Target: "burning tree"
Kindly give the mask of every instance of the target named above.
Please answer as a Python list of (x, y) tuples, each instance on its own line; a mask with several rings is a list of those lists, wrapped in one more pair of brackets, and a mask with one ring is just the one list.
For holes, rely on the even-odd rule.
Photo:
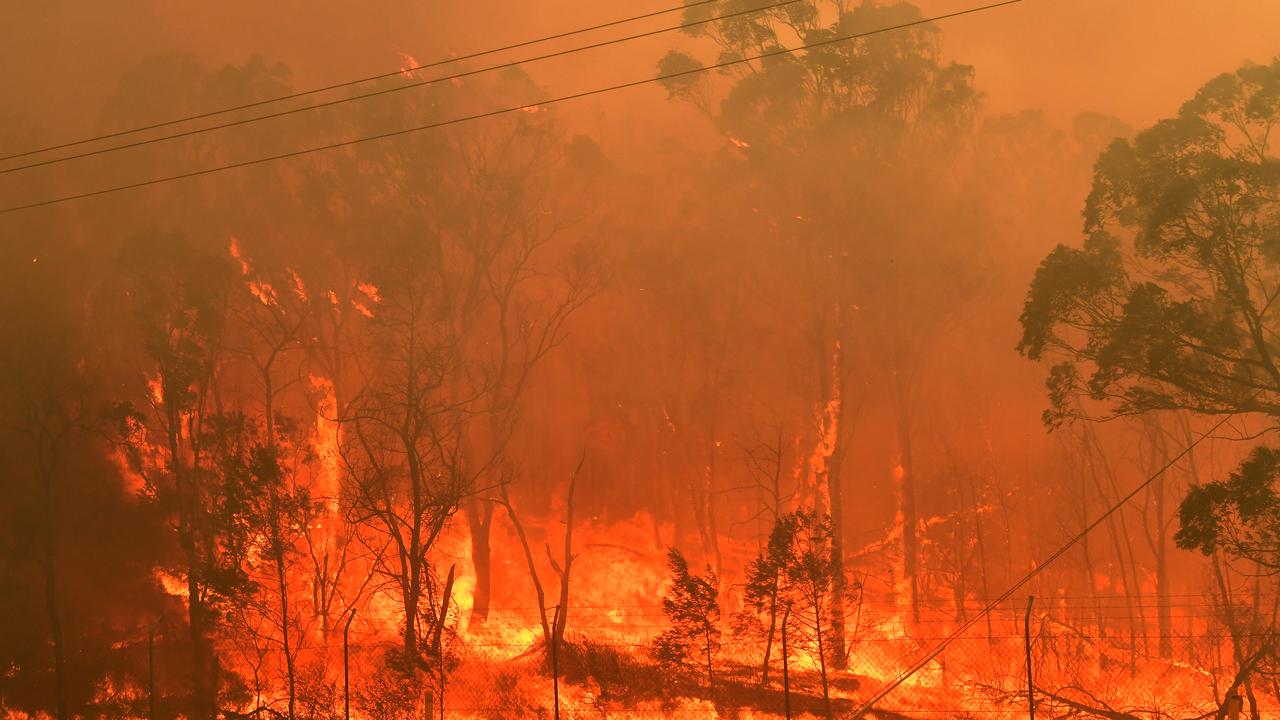
[(356, 494), (356, 510), (377, 534), (375, 564), (401, 606), (401, 650), (410, 668), (420, 661), (423, 639), (435, 629), (421, 626), (435, 582), (430, 552), (447, 523), (473, 488), (474, 471), (463, 464), (462, 428), (480, 390), (462, 362), (459, 338), (449, 325), (441, 283), (435, 282), (442, 259), (428, 243), (405, 242), (375, 270), (368, 292), (372, 304), (374, 353), (365, 385), (352, 401), (342, 422), (349, 427), (341, 453)]
[(241, 601), (253, 588), (246, 570), (252, 532), (251, 511), (260, 486), (234, 470), (230, 458), (241, 449), (244, 417), (219, 412), (215, 403), (216, 367), (223, 350), (229, 282), (227, 263), (191, 246), (183, 236), (153, 235), (138, 237), (120, 254), (143, 347), (150, 362), (144, 408), (125, 401), (115, 411), (121, 443), (134, 470), (143, 476), (148, 494), (170, 514), (177, 532), (180, 560), (173, 569), (184, 588), (192, 655), (192, 711), (198, 718), (214, 717), (222, 673), (211, 639), (228, 606)]
[(713, 659), (720, 647), (721, 632), (719, 628), (720, 612), (718, 601), (718, 580), (713, 570), (708, 566), (706, 574), (701, 576), (691, 573), (686, 559), (678, 550), (671, 548), (667, 556), (671, 577), (671, 586), (662, 603), (663, 611), (672, 626), (655, 639), (653, 649), (655, 657), (662, 662), (675, 665), (687, 665), (705, 668), (709, 693), (714, 691), (714, 670)]
[[(954, 270), (966, 264), (938, 252), (942, 244), (969, 258), (972, 248), (936, 241), (937, 226), (914, 226), (904, 218), (932, 216), (940, 209), (923, 203), (949, 193), (920, 187), (922, 175), (947, 175), (919, 170), (954, 156), (955, 141), (975, 103), (971, 68), (942, 61), (936, 28), (924, 25), (782, 55), (781, 49), (921, 19), (918, 9), (910, 4), (809, 0), (693, 27), (689, 33), (711, 40), (720, 50), (719, 59), (770, 56), (725, 68), (732, 85), (721, 92), (707, 74), (684, 74), (664, 82), (671, 97), (692, 103), (737, 147), (730, 184), (738, 183), (745, 201), (741, 216), (761, 218), (760, 232), (775, 264), (789, 268), (782, 288), (805, 321), (806, 396), (811, 406), (808, 468), (816, 499), (831, 518), (833, 561), (839, 571), (845, 564), (845, 500), (842, 477), (857, 411), (866, 398), (871, 373), (882, 370), (881, 363), (860, 355), (864, 349), (883, 349), (892, 378), (886, 385), (897, 410), (897, 459), (905, 597), (918, 620), (921, 605), (916, 469), (913, 448), (917, 378), (932, 343), (946, 326), (958, 298), (969, 296), (978, 281)], [(839, 668), (846, 664), (845, 609), (848, 591), (842, 571), (836, 572), (831, 607), (831, 657)], [(658, 64), (659, 75), (687, 72), (706, 64), (688, 53), (672, 50)], [(686, 9), (686, 21), (704, 20), (718, 13), (712, 5)], [(841, 188), (839, 195), (809, 190), (826, 186)], [(863, 374), (862, 382), (852, 382), (855, 370)], [(898, 168), (912, 166), (908, 179)]]
[(296, 372), (290, 373), (289, 361), (303, 350), (298, 337), (308, 320), (312, 305), (300, 278), (288, 267), (276, 272), (253, 271), (234, 237), (229, 251), (241, 267), (239, 301), (234, 304), (238, 332), (229, 351), (246, 359), (249, 373), (260, 383), (260, 403), (255, 403), (260, 420), (250, 425), (240, 418), (241, 430), (252, 433), (239, 453), (226, 458), (227, 468), (259, 487), (250, 515), (266, 560), (264, 577), (258, 587), (271, 587), (273, 607), (262, 607), (263, 613), (277, 629), (287, 685), (287, 718), (295, 718), (298, 680), (297, 659), (305, 634), (290, 580), (301, 540), (317, 514), (311, 491), (302, 481), (302, 468), (315, 459), (303, 423), (282, 411), (282, 395), (301, 381)]

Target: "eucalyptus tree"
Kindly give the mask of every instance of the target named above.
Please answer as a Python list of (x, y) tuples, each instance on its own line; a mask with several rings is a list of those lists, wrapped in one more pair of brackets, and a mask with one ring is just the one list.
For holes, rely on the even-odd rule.
[(802, 509), (777, 516), (766, 546), (747, 567), (744, 589), (744, 614), (757, 617), (767, 614), (766, 648), (763, 662), (766, 679), (778, 616), (785, 608), (791, 620), (790, 630), (809, 642), (818, 667), (827, 714), (831, 713), (828, 674), (828, 663), (833, 652), (828, 631), (833, 618), (834, 591), (837, 586), (835, 574), (840, 571), (835, 561), (832, 530), (829, 516)]
[(709, 692), (714, 692), (714, 658), (720, 648), (721, 632), (718, 626), (720, 618), (718, 579), (713, 569), (708, 567), (704, 576), (693, 573), (682, 553), (672, 547), (667, 554), (667, 562), (671, 575), (671, 585), (662, 602), (663, 611), (671, 626), (653, 641), (653, 653), (660, 662), (676, 665), (688, 665), (705, 670)]
[[(1280, 61), (1266, 66), (1249, 65), (1209, 81), (1175, 115), (1139, 133), (1132, 141), (1116, 140), (1097, 161), (1093, 187), (1084, 207), (1084, 242), (1080, 248), (1059, 245), (1044, 259), (1031, 284), (1021, 317), (1023, 335), (1017, 349), (1032, 360), (1053, 360), (1047, 380), (1050, 404), (1043, 417), (1051, 427), (1067, 421), (1180, 410), (1209, 415), (1248, 413), (1262, 416), (1270, 428), (1280, 414), (1280, 324), (1275, 311), (1280, 295), (1280, 160), (1270, 137), (1280, 118)], [(1183, 508), (1183, 545), (1203, 546), (1212, 527), (1208, 488), (1192, 492)], [(1241, 478), (1265, 477), (1265, 454), (1259, 454)]]
[(169, 569), (182, 585), (186, 600), (192, 654), (193, 714), (200, 718), (215, 716), (221, 667), (211, 640), (227, 607), (244, 599), (254, 588), (245, 568), (251, 540), (250, 511), (258, 486), (226, 464), (240, 420), (219, 411), (215, 399), (216, 369), (224, 350), (230, 271), (226, 261), (193, 247), (182, 235), (154, 234), (137, 237), (122, 249), (119, 260), (125, 295), (133, 312), (137, 339), (147, 361), (134, 379), (139, 392), (121, 402), (112, 413), (119, 441), (133, 470), (143, 477), (147, 495), (167, 512), (175, 528), (179, 550), (176, 563)]
[[(697, 26), (690, 32), (711, 42), (720, 53), (708, 63), (682, 51), (671, 51), (658, 63), (658, 75), (670, 75), (726, 61), (743, 61), (723, 68), (724, 82), (699, 74), (686, 74), (663, 81), (672, 97), (692, 104), (707, 116), (737, 153), (720, 182), (737, 193), (738, 215), (759, 220), (753, 230), (768, 257), (775, 287), (805, 323), (806, 394), (810, 400), (813, 447), (808, 473), (825, 499), (833, 525), (834, 563), (844, 567), (844, 463), (857, 410), (875, 372), (892, 373), (888, 387), (897, 407), (904, 571), (914, 615), (919, 616), (917, 480), (912, 451), (914, 383), (931, 341), (945, 327), (949, 314), (974, 287), (972, 249), (954, 241), (958, 228), (940, 229), (937, 216), (961, 217), (959, 208), (946, 206), (948, 170), (976, 100), (970, 67), (942, 61), (938, 30), (927, 24), (840, 41), (844, 37), (921, 19), (918, 9), (908, 4), (811, 0)], [(842, 572), (837, 574), (832, 627), (833, 656), (839, 666), (845, 662), (844, 600), (847, 593)], [(686, 10), (687, 21), (745, 9), (749, 3), (737, 2), (724, 7), (700, 6)], [(874, 357), (888, 357), (888, 367), (877, 367)], [(806, 51), (783, 51), (818, 44)]]
[[(1280, 295), (1280, 166), (1273, 139), (1280, 112), (1280, 60), (1267, 65), (1248, 65), (1210, 80), (1175, 114), (1127, 140), (1115, 140), (1097, 160), (1093, 185), (1084, 207), (1084, 241), (1080, 247), (1057, 246), (1042, 262), (1030, 286), (1021, 318), (1023, 333), (1017, 349), (1030, 359), (1052, 361), (1047, 380), (1050, 404), (1043, 417), (1050, 428), (1074, 420), (1182, 411), (1205, 415), (1252, 414), (1274, 431), (1280, 411), (1280, 323), (1275, 312)], [(1177, 545), (1211, 554), (1239, 668), (1246, 674), (1246, 658), (1267, 642), (1245, 631), (1233, 615), (1218, 553), (1253, 564), (1275, 581), (1274, 549), (1280, 533), (1274, 449), (1263, 444), (1229, 478), (1194, 484), (1180, 506)]]
[[(64, 505), (78, 490), (71, 474), (76, 445), (86, 444), (95, 423), (93, 383), (85, 366), (85, 345), (77, 337), (84, 328), (57, 297), (54, 288), (39, 290), (16, 278), (2, 299), (11, 320), (0, 356), (0, 438), (15, 440), (11, 445), (14, 474), (24, 481), (4, 494), (16, 510), (8, 521), (35, 539), (30, 553), (39, 569), (42, 604), (48, 631), (47, 642), (52, 655), (53, 694), (51, 706), (58, 720), (70, 718), (73, 706), (68, 687), (68, 657), (78, 654), (67, 649), (82, 644), (82, 638), (67, 638), (65, 600), (66, 548), (60, 523), (64, 515)], [(55, 276), (38, 268), (30, 272), (46, 283), (56, 283)], [(18, 581), (5, 572), (5, 584)], [(21, 492), (28, 484), (35, 492)], [(15, 302), (22, 291), (22, 304)]]
[[(1187, 410), (1204, 414), (1257, 413), (1271, 417), (1280, 416), (1280, 367), (1278, 363), (1276, 302), (1280, 297), (1280, 257), (1276, 245), (1280, 218), (1280, 167), (1271, 133), (1280, 118), (1280, 62), (1265, 66), (1247, 66), (1206, 83), (1175, 115), (1141, 132), (1131, 141), (1117, 140), (1098, 158), (1093, 186), (1084, 207), (1084, 241), (1081, 247), (1058, 246), (1044, 259), (1030, 287), (1021, 318), (1023, 334), (1017, 349), (1029, 358), (1054, 361), (1047, 380), (1051, 405), (1044, 418), (1051, 425), (1080, 417), (1131, 415), (1161, 410)], [(1080, 405), (1080, 399), (1096, 401), (1102, 405)]]

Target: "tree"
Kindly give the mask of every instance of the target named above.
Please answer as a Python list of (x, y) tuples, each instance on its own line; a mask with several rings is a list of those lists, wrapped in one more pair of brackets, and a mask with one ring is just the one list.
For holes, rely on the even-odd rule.
[(424, 604), (433, 584), (430, 552), (448, 522), (468, 495), (475, 475), (463, 462), (462, 431), (468, 413), (481, 393), (462, 364), (459, 338), (450, 326), (441, 285), (434, 280), (442, 270), (438, 247), (425, 242), (406, 241), (399, 244), (374, 270), (367, 291), (372, 308), (374, 353), (365, 386), (351, 402), (343, 421), (351, 427), (341, 452), (357, 496), (357, 508), (389, 545), (376, 559), (378, 570), (391, 586), (402, 610), (402, 651), (410, 667), (419, 662), (423, 637), (431, 629), (422, 627)]
[[(761, 220), (755, 230), (772, 245), (770, 267), (787, 267), (779, 282), (805, 324), (804, 344), (812, 445), (808, 473), (832, 521), (833, 562), (843, 568), (845, 532), (843, 472), (854, 420), (870, 383), (849, 382), (856, 368), (867, 378), (881, 368), (861, 352), (867, 348), (888, 349), (891, 394), (898, 411), (900, 509), (903, 516), (903, 568), (914, 618), (919, 616), (917, 480), (912, 451), (914, 384), (931, 343), (972, 281), (941, 245), (971, 261), (970, 251), (957, 243), (937, 243), (936, 225), (915, 224), (912, 218), (935, 217), (946, 209), (924, 206), (949, 193), (921, 186), (921, 176), (944, 178), (947, 172), (921, 172), (950, 158), (976, 99), (970, 67), (941, 60), (936, 28), (923, 25), (726, 67), (732, 85), (721, 94), (706, 74), (686, 75), (664, 81), (671, 97), (689, 102), (706, 114), (740, 153), (723, 182), (741, 193), (739, 216)], [(911, 4), (812, 0), (696, 26), (690, 33), (710, 39), (720, 51), (716, 61), (742, 58), (922, 19)], [(845, 663), (844, 574), (837, 571), (832, 609), (832, 656), (838, 667)], [(707, 65), (685, 52), (671, 51), (657, 65), (661, 75)], [(715, 12), (710, 5), (686, 9), (686, 21), (705, 19)], [(722, 14), (742, 9), (738, 2), (723, 9)]]
[(114, 678), (140, 683), (146, 669), (139, 662), (136, 628), (150, 624), (165, 603), (153, 573), (158, 561), (172, 555), (172, 529), (165, 527), (155, 504), (139, 502), (134, 488), (113, 458), (100, 421), (111, 367), (92, 338), (95, 317), (85, 301), (97, 289), (69, 259), (78, 251), (41, 240), (34, 251), (17, 242), (4, 251), (25, 259), (23, 271), (0, 286), (0, 315), (6, 317), (0, 339), (0, 456), (6, 468), (0, 482), (0, 600), (0, 663), (11, 669), (0, 680), (0, 700), (10, 712), (50, 717), (121, 716), (138, 713), (134, 698), (101, 693), (102, 684)]
[(777, 616), (783, 608), (789, 608), (801, 635), (812, 644), (814, 657), (818, 664), (828, 715), (830, 707), (827, 665), (831, 651), (829, 640), (832, 601), (837, 568), (833, 559), (831, 522), (829, 517), (802, 509), (778, 516), (769, 537), (767, 546), (747, 567), (743, 593), (744, 605), (743, 614), (749, 617), (768, 616), (764, 662), (766, 678), (770, 652), (777, 627)]
[(578, 481), (587, 458), (587, 448), (585, 444), (576, 466), (569, 478), (565, 495), (565, 531), (562, 561), (557, 561), (553, 555), (548, 541), (545, 545), (546, 556), (559, 581), (559, 593), (553, 617), (549, 622), (545, 588), (534, 559), (534, 553), (527, 533), (509, 498), (509, 482), (503, 482), (499, 487), (500, 498), (496, 501), (503, 506), (519, 540), (534, 589), (544, 643), (551, 657), (562, 642), (569, 612), (569, 596), (571, 571), (577, 555), (573, 552), (574, 498)]
[(1280, 449), (1259, 446), (1226, 480), (1214, 481), (1191, 487), (1179, 510), (1180, 528), (1174, 538), (1180, 548), (1197, 550), (1208, 556), (1221, 549), (1232, 556), (1249, 560), (1271, 573), (1280, 573), (1280, 484)]
[(286, 362), (301, 349), (297, 338), (307, 319), (310, 307), (307, 294), (296, 273), (254, 271), (233, 238), (231, 253), (242, 266), (243, 283), (237, 283), (239, 302), (235, 303), (238, 328), (244, 337), (241, 352), (248, 361), (252, 375), (261, 384), (261, 422), (254, 423), (246, 454), (229, 459), (232, 468), (258, 487), (251, 513), (254, 529), (261, 534), (271, 576), (268, 584), (275, 592), (276, 609), (266, 614), (274, 617), (286, 670), (289, 720), (295, 717), (297, 694), (296, 660), (302, 636), (295, 620), (296, 607), (291, 610), (290, 576), (293, 558), (301, 536), (310, 525), (313, 507), (308, 490), (300, 485), (298, 471), (311, 455), (299, 422), (282, 412), (282, 394), (301, 379), (284, 373)]
[[(774, 638), (777, 634), (779, 617), (785, 604), (783, 571), (790, 548), (781, 515), (777, 515), (765, 549), (746, 566), (743, 593), (743, 609), (737, 621), (743, 629), (752, 630), (764, 636), (765, 646), (762, 661), (761, 683), (768, 682)], [(762, 616), (767, 618), (767, 625), (759, 620)]]
[[(1176, 544), (1183, 549), (1198, 550), (1211, 558), (1217, 596), (1223, 611), (1223, 620), (1230, 637), (1238, 673), (1231, 689), (1243, 686), (1251, 708), (1251, 717), (1258, 717), (1257, 704), (1251, 676), (1261, 663), (1264, 674), (1274, 679), (1276, 652), (1275, 620), (1274, 607), (1269, 613), (1259, 602), (1261, 576), (1273, 580), (1280, 575), (1280, 495), (1277, 491), (1280, 474), (1280, 450), (1258, 446), (1228, 479), (1193, 485), (1179, 509), (1180, 528), (1175, 537)], [(1223, 563), (1217, 558), (1220, 551), (1233, 558), (1243, 559), (1253, 564), (1256, 579), (1253, 608), (1232, 598)]]
[[(1054, 359), (1047, 381), (1050, 405), (1043, 418), (1051, 428), (1071, 420), (1182, 410), (1209, 415), (1259, 412), (1273, 425), (1280, 412), (1280, 327), (1275, 314), (1280, 288), (1280, 167), (1271, 139), (1280, 114), (1280, 59), (1268, 65), (1248, 65), (1210, 80), (1172, 118), (1160, 121), (1131, 140), (1115, 140), (1096, 162), (1093, 186), (1085, 204), (1082, 248), (1059, 245), (1041, 263), (1028, 292), (1021, 318), (1023, 333), (1017, 350), (1030, 359)], [(1280, 533), (1273, 480), (1277, 451), (1261, 446), (1226, 480), (1193, 485), (1180, 507), (1177, 545), (1211, 554), (1238, 667), (1244, 673), (1250, 649), (1235, 614), (1216, 550), (1274, 571), (1274, 544)]]
[(1280, 294), (1279, 206), (1280, 169), (1270, 132), (1280, 119), (1280, 61), (1267, 66), (1248, 66), (1210, 81), (1170, 119), (1161, 121), (1129, 141), (1115, 140), (1097, 161), (1093, 186), (1084, 208), (1085, 241), (1081, 249), (1059, 245), (1042, 262), (1030, 287), (1021, 317), (1023, 333), (1017, 349), (1031, 360), (1055, 359), (1048, 381), (1051, 406), (1044, 417), (1051, 425), (1088, 414), (1075, 403), (1083, 397), (1104, 403), (1107, 415), (1129, 415), (1155, 410), (1184, 409), (1206, 414), (1253, 412), (1280, 416), (1280, 351), (1276, 307)]
[[(777, 630), (780, 610), (780, 570), (783, 551), (775, 543), (777, 524), (782, 515), (783, 497), (781, 486), (784, 453), (782, 429), (779, 425), (776, 443), (760, 441), (753, 446), (744, 445), (743, 450), (747, 465), (756, 482), (757, 499), (760, 505), (755, 520), (760, 521), (768, 515), (774, 523), (764, 541), (759, 555), (746, 566), (743, 595), (744, 607), (736, 619), (738, 629), (764, 635), (765, 647), (761, 664), (761, 684), (768, 684), (774, 638)], [(767, 617), (767, 626), (759, 621), (762, 616)]]
[(719, 628), (720, 612), (718, 601), (718, 578), (709, 566), (704, 576), (691, 573), (687, 561), (679, 551), (673, 548), (668, 550), (667, 560), (671, 575), (671, 586), (663, 600), (663, 611), (671, 626), (654, 640), (653, 653), (658, 660), (667, 664), (701, 666), (705, 669), (709, 692), (714, 692), (714, 655), (719, 651), (721, 632)]
[(253, 588), (244, 566), (249, 549), (251, 504), (257, 487), (241, 474), (230, 472), (229, 457), (236, 452), (244, 417), (217, 412), (214, 401), (217, 363), (222, 351), (227, 311), (229, 273), (226, 263), (191, 246), (184, 236), (151, 234), (137, 237), (122, 250), (119, 258), (144, 354), (150, 362), (146, 375), (135, 380), (145, 387), (143, 410), (129, 400), (119, 404), (113, 413), (118, 437), (133, 470), (143, 476), (149, 496), (169, 513), (176, 527), (181, 560), (174, 570), (184, 582), (192, 654), (193, 714), (204, 719), (216, 713), (220, 668), (210, 637), (228, 605), (246, 596)]
[(0, 350), (0, 368), (4, 381), (0, 396), (0, 431), (15, 433), (24, 452), (17, 467), (30, 469), (36, 496), (30, 506), (11, 496), (14, 505), (26, 505), (26, 510), (35, 521), (44, 605), (53, 660), (55, 718), (62, 720), (70, 717), (66, 660), (69, 653), (64, 632), (62, 573), (64, 551), (60, 546), (59, 518), (69, 489), (64, 487), (75, 444), (84, 442), (89, 425), (86, 405), (92, 384), (75, 355), (85, 352), (73, 338), (78, 326), (49, 298), (37, 297), (11, 315), (13, 329)]

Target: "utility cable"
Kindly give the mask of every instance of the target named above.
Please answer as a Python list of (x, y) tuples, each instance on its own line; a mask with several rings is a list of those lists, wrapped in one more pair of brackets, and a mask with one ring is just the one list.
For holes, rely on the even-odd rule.
[(986, 605), (984, 609), (966, 621), (931, 650), (901, 673), (858, 707), (849, 717), (857, 719), (863, 716), (904, 682), (927, 665), (965, 632), (1038, 575), (1047, 567), (1067, 552), (1112, 515), (1149, 486), (1225, 423), (1235, 417), (1234, 414), (1222, 418), (1207, 431), (1188, 445), (1145, 480), (1087, 525), (1082, 530), (1012, 585), (998, 597)]
[(438, 60), (401, 69), (309, 89), (275, 97), (209, 111), (128, 129), (29, 150), (0, 157), (0, 162), (146, 131), (275, 103), (300, 98), (333, 90), (459, 62), (574, 36), (715, 3), (722, 0), (694, 0), (685, 4), (550, 35), (490, 49)]
[(772, 4), (658, 29), (498, 64), (376, 90), (318, 103), (159, 136), (112, 146), (1, 169), (0, 175), (72, 161), (215, 131), (316, 110), (403, 91), (460, 79), (527, 64), (566, 56), (672, 32), (679, 31), (732, 18), (759, 13), (797, 3), (802, 0), (782, 0)]
[(1004, 0), (998, 2), (867, 31), (843, 35), (791, 48), (782, 48), (754, 55), (720, 62), (700, 67), (617, 84), (548, 99), (540, 102), (522, 104), (378, 134), (208, 168), (29, 203), (0, 209), (0, 214), (4, 214), (202, 176), (233, 169), (247, 167), (409, 134), (507, 114), (688, 76), (866, 37), (1017, 4), (1024, 0)]

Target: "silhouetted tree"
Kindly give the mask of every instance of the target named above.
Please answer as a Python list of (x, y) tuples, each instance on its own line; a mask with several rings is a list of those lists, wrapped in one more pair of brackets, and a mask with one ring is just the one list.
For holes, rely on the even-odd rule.
[[(1033, 360), (1054, 360), (1047, 381), (1050, 405), (1043, 418), (1050, 428), (1075, 419), (1147, 414), (1168, 409), (1202, 414), (1261, 413), (1272, 423), (1280, 416), (1280, 324), (1274, 315), (1280, 295), (1280, 256), (1276, 243), (1280, 203), (1280, 164), (1273, 146), (1273, 130), (1280, 118), (1280, 60), (1268, 65), (1249, 65), (1209, 81), (1171, 117), (1141, 132), (1132, 140), (1115, 140), (1097, 161), (1092, 189), (1083, 208), (1085, 240), (1081, 249), (1059, 245), (1042, 262), (1030, 286), (1021, 317), (1023, 334), (1017, 350)], [(1228, 480), (1194, 485), (1180, 507), (1179, 546), (1246, 559), (1266, 567), (1280, 529), (1274, 506), (1274, 450), (1259, 447)], [(1242, 640), (1216, 554), (1212, 566), (1226, 607), (1239, 669), (1251, 651)]]
[(675, 665), (701, 666), (706, 672), (709, 691), (714, 691), (714, 670), (713, 659), (720, 646), (721, 631), (718, 626), (720, 615), (718, 600), (718, 580), (713, 570), (708, 567), (706, 574), (701, 576), (691, 573), (687, 561), (679, 551), (673, 548), (668, 551), (667, 560), (671, 575), (671, 585), (663, 600), (663, 611), (671, 626), (655, 639), (653, 651), (656, 658), (662, 662)]
[(376, 557), (377, 570), (389, 584), (402, 609), (402, 650), (409, 667), (420, 660), (420, 648), (426, 628), (420, 627), (431, 576), (430, 550), (470, 492), (475, 473), (464, 465), (462, 432), (469, 411), (483, 391), (463, 364), (458, 329), (451, 326), (442, 286), (435, 281), (444, 260), (438, 253), (439, 247), (427, 243), (403, 242), (373, 270), (366, 290), (372, 318), (373, 353), (364, 388), (353, 398), (342, 421), (349, 426), (341, 453), (357, 495), (356, 508), (387, 545)]
[(1273, 573), (1280, 573), (1280, 494), (1277, 484), (1280, 479), (1280, 450), (1260, 446), (1226, 479), (1193, 486), (1179, 509), (1180, 527), (1175, 537), (1180, 548), (1199, 550), (1207, 556), (1222, 548), (1230, 556), (1246, 559)]
[(1270, 130), (1280, 118), (1280, 97), (1272, 90), (1280, 78), (1280, 62), (1265, 66), (1248, 66), (1210, 81), (1172, 117), (1138, 134), (1132, 141), (1116, 140), (1097, 161), (1093, 187), (1084, 208), (1086, 240), (1081, 248), (1059, 246), (1042, 261), (1029, 290), (1021, 318), (1023, 335), (1017, 349), (1029, 358), (1055, 361), (1048, 378), (1051, 406), (1044, 418), (1051, 425), (1086, 414), (1074, 401), (1082, 397), (1106, 403), (1105, 413), (1127, 415), (1155, 410), (1184, 409), (1206, 414), (1254, 412), (1280, 417), (1280, 367), (1277, 363), (1276, 287), (1280, 286), (1280, 257), (1274, 244), (1280, 175)]
[(62, 567), (61, 531), (58, 526), (64, 500), (72, 490), (65, 486), (76, 443), (86, 443), (92, 420), (86, 417), (91, 384), (83, 364), (83, 350), (73, 338), (77, 324), (55, 312), (56, 304), (37, 297), (26, 308), (13, 310), (10, 320), (13, 327), (0, 351), (0, 432), (16, 434), (23, 452), (16, 454), (18, 473), (29, 476), (36, 495), (31, 505), (21, 502), (22, 493), (9, 494), (10, 502), (29, 513), (31, 527), (37, 537), (35, 553), (42, 578), (41, 588), (53, 660), (53, 707), (58, 720), (70, 717), (67, 667), (68, 647), (64, 629)]

